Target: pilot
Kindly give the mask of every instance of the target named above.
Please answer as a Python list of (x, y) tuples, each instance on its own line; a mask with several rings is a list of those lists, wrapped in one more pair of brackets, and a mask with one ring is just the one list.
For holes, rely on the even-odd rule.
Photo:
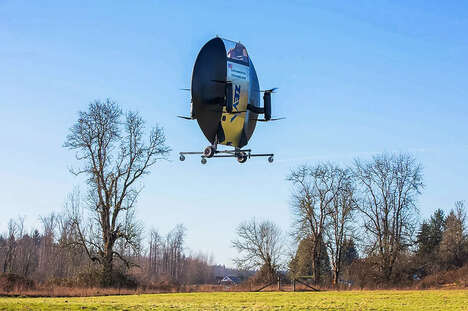
[(247, 52), (245, 48), (242, 44), (238, 43), (236, 43), (235, 47), (230, 49), (228, 52), (227, 56), (230, 58), (243, 61), (244, 62), (248, 62), (248, 57)]

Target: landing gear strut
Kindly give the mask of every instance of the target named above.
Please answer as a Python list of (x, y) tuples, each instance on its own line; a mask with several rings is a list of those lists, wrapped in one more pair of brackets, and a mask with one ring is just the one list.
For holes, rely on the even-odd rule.
[(267, 157), (268, 162), (272, 163), (274, 159), (273, 158), (274, 154), (253, 154), (250, 149), (241, 149), (237, 148), (233, 150), (217, 150), (216, 145), (212, 145), (205, 148), (204, 152), (180, 152), (179, 157), (180, 161), (184, 161), (186, 155), (201, 155), (201, 163), (206, 164), (208, 158), (219, 158), (232, 157), (236, 158), (239, 163), (244, 163), (252, 157)]

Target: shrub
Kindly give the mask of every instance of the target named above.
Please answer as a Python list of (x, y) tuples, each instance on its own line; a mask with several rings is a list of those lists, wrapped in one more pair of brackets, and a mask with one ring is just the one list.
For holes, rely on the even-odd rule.
[(4, 273), (0, 275), (0, 291), (8, 293), (14, 290), (20, 291), (34, 289), (35, 285), (33, 281), (25, 278), (19, 275), (11, 273)]
[(460, 287), (464, 288), (468, 287), (468, 264), (465, 264), (464, 266), (458, 269), (435, 273), (427, 276), (417, 283), (416, 287), (420, 289), (436, 288), (447, 287)]

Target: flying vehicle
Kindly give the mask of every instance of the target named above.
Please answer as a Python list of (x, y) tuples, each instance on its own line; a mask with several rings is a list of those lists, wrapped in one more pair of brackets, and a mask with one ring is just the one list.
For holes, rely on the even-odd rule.
[[(257, 121), (264, 122), (278, 120), (283, 118), (272, 118), (271, 111), (271, 95), (277, 88), (260, 90), (257, 73), (244, 45), (238, 42), (216, 37), (207, 42), (199, 52), (194, 65), (190, 89), (183, 89), (191, 92), (191, 99), (190, 116), (177, 116), (184, 119), (197, 121), (200, 128), (210, 144), (201, 152), (179, 152), (179, 160), (184, 161), (186, 155), (201, 155), (201, 163), (206, 164), (208, 158), (233, 157), (240, 163), (245, 163), (250, 157), (267, 157), (269, 162), (273, 162), (274, 153), (254, 154), (251, 149), (243, 149), (248, 143), (254, 132)], [(218, 145), (223, 145), (234, 148), (229, 150), (218, 150)], [(260, 96), (263, 92), (263, 106), (261, 106)], [(263, 118), (258, 117), (263, 114)]]

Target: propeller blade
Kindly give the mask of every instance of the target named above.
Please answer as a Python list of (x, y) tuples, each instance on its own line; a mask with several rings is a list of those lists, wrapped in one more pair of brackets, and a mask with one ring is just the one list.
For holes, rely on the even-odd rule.
[(232, 81), (217, 80), (210, 80), (213, 82), (226, 84), (227, 83), (232, 83)]
[(278, 120), (286, 119), (285, 117), (282, 117), (278, 118), (273, 118), (269, 120), (263, 119), (249, 119), (251, 120), (255, 120), (261, 122), (277, 121)]
[(259, 92), (268, 93), (276, 93), (276, 89), (277, 90), (280, 88), (276, 87), (275, 88), (263, 90), (258, 90)]
[(195, 119), (190, 117), (184, 116), (179, 116), (179, 115), (176, 117), (188, 120), (195, 120)]
[(186, 88), (182, 88), (178, 90), (186, 91), (190, 91), (192, 89)]

